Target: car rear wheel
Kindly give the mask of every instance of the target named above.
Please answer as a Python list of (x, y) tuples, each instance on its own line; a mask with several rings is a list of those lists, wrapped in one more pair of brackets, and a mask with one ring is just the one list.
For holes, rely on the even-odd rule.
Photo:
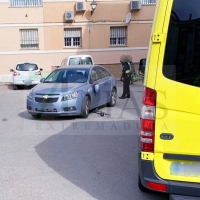
[(82, 118), (87, 118), (89, 114), (90, 106), (90, 101), (88, 96), (85, 96), (85, 97), (82, 104), (81, 115)]
[(13, 85), (13, 90), (17, 90), (18, 88), (18, 86), (17, 85)]
[(114, 107), (116, 104), (117, 96), (117, 92), (115, 88), (113, 88), (111, 94), (110, 100), (107, 104), (108, 107)]

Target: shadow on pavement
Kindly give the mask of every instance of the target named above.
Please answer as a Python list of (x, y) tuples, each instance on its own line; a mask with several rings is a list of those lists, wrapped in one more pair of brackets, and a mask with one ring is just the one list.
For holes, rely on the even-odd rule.
[[(68, 120), (81, 119), (81, 117), (79, 116), (62, 116), (58, 117), (58, 116), (45, 115), (41, 114), (37, 114), (37, 115), (38, 116), (34, 117), (26, 111), (22, 111), (24, 112), (21, 112), (17, 115), (20, 117), (24, 119), (33, 120), (47, 121), (52, 120)], [(91, 111), (90, 109), (90, 114), (92, 113), (96, 113), (95, 112), (96, 109), (92, 109)], [(100, 110), (106, 106), (104, 105), (99, 107), (98, 106), (98, 110)]]
[(111, 121), (101, 122), (93, 121), (77, 122), (73, 123), (67, 128), (55, 135), (51, 136), (35, 147), (37, 153), (46, 164), (56, 172), (76, 186), (82, 189), (96, 199), (101, 200), (151, 200), (149, 199), (158, 200), (168, 200), (167, 195), (152, 193), (141, 193), (137, 186), (137, 179), (138, 175), (137, 162), (138, 133), (137, 126), (138, 121), (126, 120), (128, 121)]
[[(31, 86), (19, 86), (17, 90), (15, 91), (20, 90), (28, 90), (32, 89), (35, 85)], [(9, 90), (13, 90), (13, 85), (11, 84), (7, 85), (6, 85)]]
[(51, 116), (45, 116), (38, 114), (38, 116), (34, 117), (26, 111), (24, 111), (20, 113), (19, 112), (18, 116), (24, 119), (29, 120), (34, 120), (39, 121), (37, 120), (42, 121), (52, 121), (50, 120), (54, 121), (59, 120), (57, 121), (62, 120), (73, 120), (77, 118), (73, 116), (68, 117), (70, 116), (59, 117)]

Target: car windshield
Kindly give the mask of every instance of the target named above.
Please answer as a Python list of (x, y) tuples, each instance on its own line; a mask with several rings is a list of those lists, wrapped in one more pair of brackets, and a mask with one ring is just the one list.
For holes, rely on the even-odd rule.
[(77, 57), (73, 58), (70, 58), (69, 63), (69, 65), (88, 65), (92, 64), (92, 61), (90, 57)]
[(25, 63), (23, 64), (18, 64), (16, 68), (16, 70), (21, 71), (31, 71), (38, 70), (38, 66), (35, 64)]
[(89, 70), (87, 69), (59, 69), (54, 71), (45, 79), (44, 83), (83, 83), (87, 82)]

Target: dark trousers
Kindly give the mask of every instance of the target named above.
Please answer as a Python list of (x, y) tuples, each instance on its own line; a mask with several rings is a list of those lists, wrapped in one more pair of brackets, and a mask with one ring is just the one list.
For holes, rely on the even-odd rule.
[(130, 96), (130, 75), (127, 75), (122, 78), (124, 78), (123, 85), (123, 92), (122, 97)]

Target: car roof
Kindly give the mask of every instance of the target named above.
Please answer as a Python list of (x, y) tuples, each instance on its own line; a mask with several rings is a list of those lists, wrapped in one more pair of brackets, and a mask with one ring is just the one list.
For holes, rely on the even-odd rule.
[(60, 69), (89, 69), (98, 65), (67, 65), (69, 66), (64, 66), (57, 68)]
[(92, 59), (92, 56), (90, 55), (74, 55), (72, 56), (67, 56), (63, 59), (71, 58), (82, 57), (91, 57)]
[(20, 62), (15, 65), (22, 64), (34, 64), (38, 65), (36, 63), (30, 62)]

